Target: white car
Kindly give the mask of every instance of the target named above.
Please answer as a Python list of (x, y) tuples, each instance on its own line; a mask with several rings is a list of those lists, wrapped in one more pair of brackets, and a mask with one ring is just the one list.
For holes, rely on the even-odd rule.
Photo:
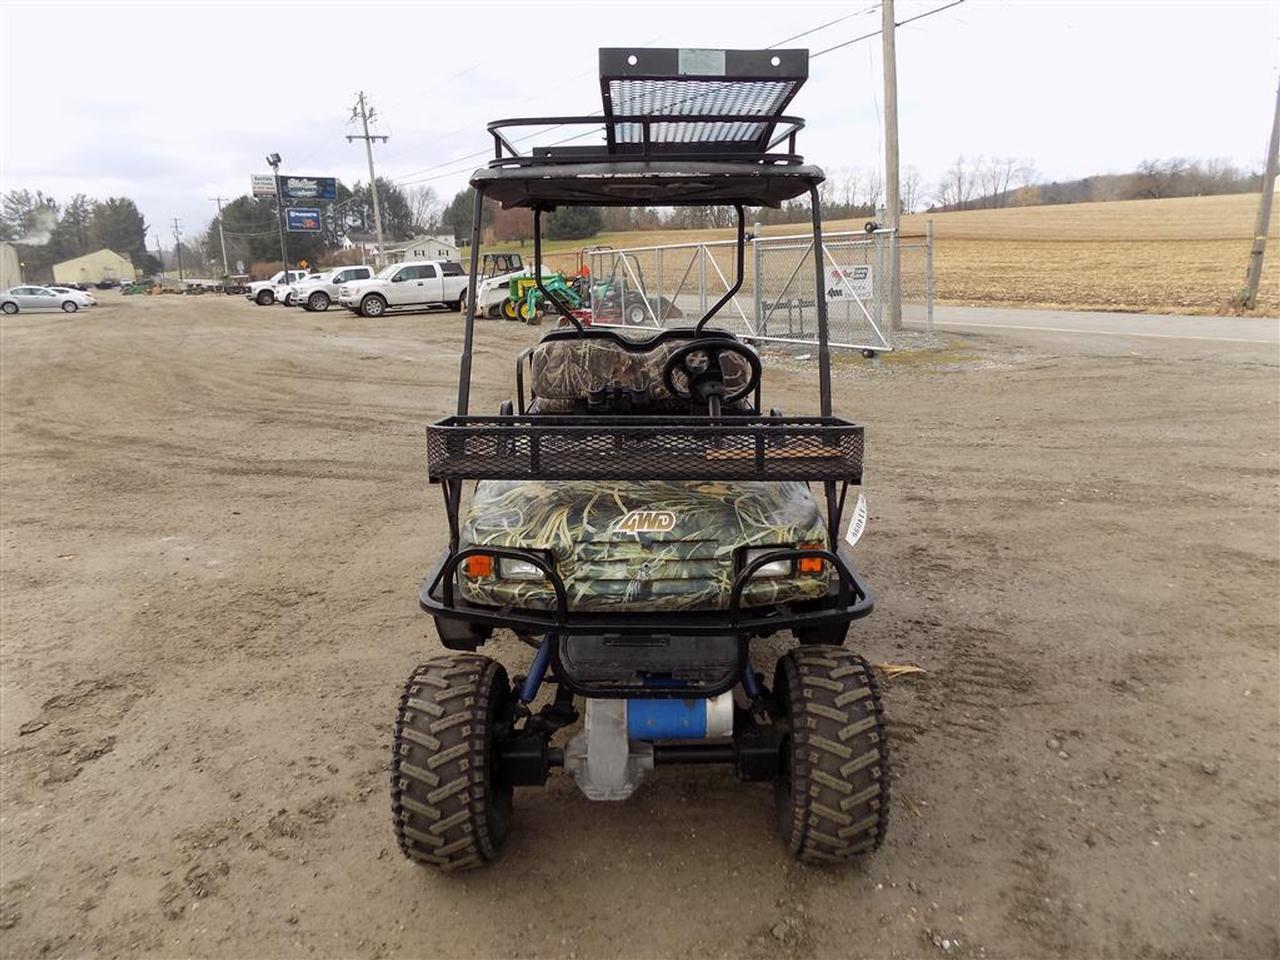
[(468, 279), (461, 265), (453, 261), (418, 261), (390, 265), (371, 279), (344, 284), (339, 289), (338, 301), (344, 307), (366, 317), (378, 317), (389, 311), (420, 310), (435, 305), (443, 305), (453, 310), (464, 309)]
[(80, 309), (81, 303), (78, 297), (83, 295), (78, 291), (70, 291), (77, 296), (59, 293), (47, 287), (28, 285), (11, 287), (0, 294), (0, 311), (7, 315), (12, 315), (24, 311), (48, 311), (61, 310), (68, 313), (73, 313)]
[(342, 285), (372, 278), (373, 272), (370, 267), (361, 265), (332, 268), (325, 272), (310, 276), (291, 288), (292, 298), (285, 301), (308, 311), (326, 311), (337, 298)]
[(300, 270), (289, 271), (288, 275), (282, 270), (277, 273), (267, 280), (250, 283), (247, 288), (245, 296), (249, 300), (261, 306), (267, 306), (275, 302), (275, 288), (282, 283), (294, 283), (304, 278), (308, 272)]
[(61, 295), (65, 295), (76, 299), (81, 307), (91, 307), (95, 306), (99, 303), (92, 294), (86, 291), (82, 291), (72, 288), (59, 285), (54, 285), (47, 288)]
[(274, 300), (286, 306), (294, 306), (296, 302), (296, 289), (299, 284), (311, 282), (321, 277), (320, 273), (313, 272), (307, 274), (299, 280), (289, 283), (279, 283), (273, 288)]

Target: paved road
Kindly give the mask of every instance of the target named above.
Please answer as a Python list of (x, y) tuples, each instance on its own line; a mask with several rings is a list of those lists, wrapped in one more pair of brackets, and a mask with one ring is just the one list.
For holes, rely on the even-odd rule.
[(948, 306), (935, 306), (935, 328), (960, 330), (983, 329), (1013, 330), (1110, 336), (1244, 343), (1280, 344), (1280, 320), (1271, 318), (1162, 315), (1122, 313)]

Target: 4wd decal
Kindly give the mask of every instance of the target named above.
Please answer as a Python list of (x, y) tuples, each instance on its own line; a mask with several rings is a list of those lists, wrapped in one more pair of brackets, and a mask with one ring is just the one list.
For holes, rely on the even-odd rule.
[(669, 511), (641, 510), (631, 510), (616, 525), (615, 530), (630, 533), (659, 533), (672, 531), (676, 524), (676, 515)]

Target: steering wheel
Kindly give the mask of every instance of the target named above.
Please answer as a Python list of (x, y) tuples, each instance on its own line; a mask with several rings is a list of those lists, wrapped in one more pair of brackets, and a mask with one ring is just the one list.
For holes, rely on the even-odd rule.
[[(664, 370), (664, 383), (669, 392), (680, 399), (708, 404), (713, 415), (717, 415), (721, 404), (735, 402), (752, 393), (760, 382), (762, 371), (760, 358), (752, 348), (736, 340), (704, 338), (692, 341), (675, 350), (666, 362)], [(745, 384), (731, 392), (726, 392), (724, 372), (720, 360), (723, 354), (733, 354), (742, 358), (748, 365), (750, 374)], [(684, 388), (677, 386), (676, 373), (683, 374)]]

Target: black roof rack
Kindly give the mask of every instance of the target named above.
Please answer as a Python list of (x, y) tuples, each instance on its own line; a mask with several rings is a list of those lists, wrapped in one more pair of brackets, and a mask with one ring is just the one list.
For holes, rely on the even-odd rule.
[[(487, 125), (495, 143), (495, 155), (486, 169), (475, 171), (471, 185), (506, 207), (551, 208), (558, 205), (624, 205), (736, 204), (771, 207), (803, 194), (825, 178), (819, 168), (804, 165), (794, 146), (803, 120), (783, 114), (808, 76), (808, 50), (601, 49), (599, 53), (603, 109), (599, 116), (501, 119)], [(511, 132), (519, 127), (587, 128), (522, 155)], [(597, 144), (563, 146), (566, 142), (603, 133)]]

